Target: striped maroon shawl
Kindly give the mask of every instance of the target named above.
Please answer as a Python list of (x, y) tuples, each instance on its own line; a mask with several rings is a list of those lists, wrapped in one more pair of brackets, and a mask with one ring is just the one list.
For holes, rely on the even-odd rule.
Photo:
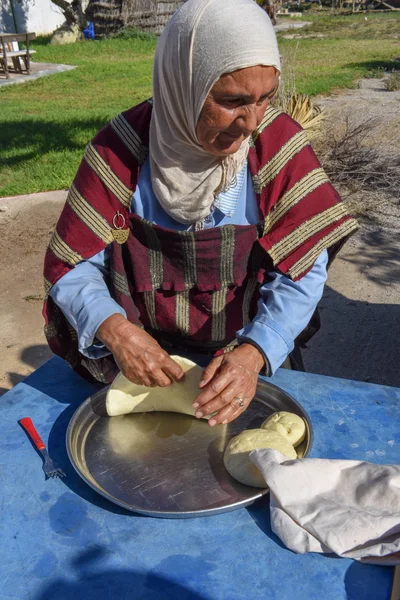
[[(335, 247), (358, 228), (357, 222), (350, 216), (320, 165), (303, 130), (287, 115), (274, 108), (268, 108), (260, 125), (253, 135), (248, 159), (260, 212), (261, 236), (258, 242), (268, 256), (268, 262), (294, 280), (299, 279), (308, 272), (323, 249)], [(147, 101), (119, 115), (100, 131), (87, 148), (47, 251), (44, 266), (46, 294), (55, 282), (82, 260), (92, 257), (114, 241), (113, 219), (118, 211), (128, 222), (132, 196), (137, 183), (140, 167), (148, 153), (149, 128), (152, 103)], [(69, 336), (76, 341), (76, 334), (54, 310), (54, 303), (46, 296), (43, 313), (46, 321), (46, 335), (49, 340)], [(57, 351), (57, 345), (51, 344), (53, 350), (68, 360), (65, 350)]]

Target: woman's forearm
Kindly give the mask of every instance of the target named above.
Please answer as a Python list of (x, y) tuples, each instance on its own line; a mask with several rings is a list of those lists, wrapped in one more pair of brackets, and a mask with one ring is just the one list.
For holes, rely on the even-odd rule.
[(104, 278), (106, 271), (106, 259), (104, 251), (89, 260), (78, 264), (58, 281), (50, 290), (50, 296), (60, 308), (67, 319), (77, 332), (78, 338), (79, 350), (90, 358), (98, 358), (110, 352), (106, 349), (93, 344), (98, 329), (103, 322), (113, 315), (117, 315), (124, 319), (125, 312), (111, 297)]
[(272, 375), (283, 362), (294, 346), (294, 341), (307, 325), (322, 295), (327, 275), (326, 268), (328, 257), (326, 249), (316, 261), (312, 269), (300, 281), (294, 282), (284, 275), (276, 272), (271, 274), (272, 280), (264, 284), (260, 289), (260, 298), (257, 315), (250, 324), (237, 333), (239, 343), (248, 342), (253, 343), (262, 350), (270, 366)]

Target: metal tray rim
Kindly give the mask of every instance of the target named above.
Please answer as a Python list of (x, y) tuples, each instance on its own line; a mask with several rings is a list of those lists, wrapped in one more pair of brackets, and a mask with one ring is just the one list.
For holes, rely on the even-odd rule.
[[(189, 518), (211, 516), (228, 512), (249, 506), (270, 492), (268, 488), (262, 489), (249, 498), (236, 502), (228, 507), (209, 508), (205, 509), (191, 511), (145, 510), (138, 507), (134, 507), (120, 500), (104, 489), (97, 482), (95, 486), (90, 480), (81, 470), (78, 465), (71, 447), (72, 432), (81, 414), (92, 399), (101, 395), (106, 391), (109, 386), (106, 386), (84, 400), (78, 407), (70, 419), (66, 432), (66, 446), (68, 457), (73, 467), (79, 476), (95, 491), (113, 503), (125, 509), (129, 512), (149, 516), (161, 518)], [(306, 422), (308, 437), (308, 444), (305, 452), (304, 457), (308, 456), (312, 448), (314, 439), (314, 434), (311, 420), (306, 410), (287, 391), (259, 377), (259, 385), (266, 386), (273, 389), (278, 392), (283, 392), (303, 414)], [(263, 402), (259, 398), (258, 401)]]

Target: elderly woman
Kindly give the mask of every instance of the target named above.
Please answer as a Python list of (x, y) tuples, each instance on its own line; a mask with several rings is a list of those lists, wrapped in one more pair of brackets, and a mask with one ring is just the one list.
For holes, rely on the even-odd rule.
[(78, 373), (104, 383), (111, 381), (119, 369), (132, 381), (149, 386), (167, 386), (184, 375), (170, 354), (188, 354), (204, 366), (208, 362), (195, 403), (196, 416), (216, 412), (209, 425), (230, 422), (252, 402), (260, 370), (270, 376), (285, 360), (297, 337), (309, 321), (322, 294), (328, 258), (327, 248), (334, 248), (357, 228), (328, 180), (299, 125), (286, 115), (268, 105), (278, 89), (281, 65), (275, 35), (268, 15), (251, 0), (188, 0), (173, 17), (159, 39), (154, 61), (153, 98), (117, 116), (89, 143), (46, 255), (45, 277), (48, 294), (45, 304), (46, 334), (53, 351), (67, 360)]

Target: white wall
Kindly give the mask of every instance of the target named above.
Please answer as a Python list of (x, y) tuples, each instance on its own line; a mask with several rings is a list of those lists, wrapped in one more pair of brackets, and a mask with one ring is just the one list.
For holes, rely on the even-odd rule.
[(13, 6), (18, 33), (27, 31), (34, 32), (38, 35), (50, 34), (62, 24), (65, 20), (60, 9), (49, 0), (0, 0), (0, 31), (6, 33), (13, 33), (16, 31), (14, 23), (12, 8)]

